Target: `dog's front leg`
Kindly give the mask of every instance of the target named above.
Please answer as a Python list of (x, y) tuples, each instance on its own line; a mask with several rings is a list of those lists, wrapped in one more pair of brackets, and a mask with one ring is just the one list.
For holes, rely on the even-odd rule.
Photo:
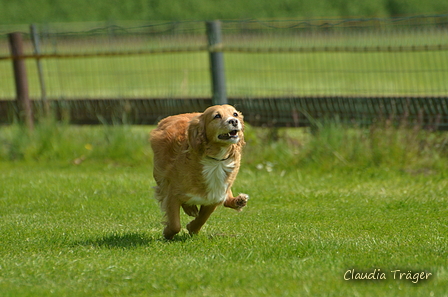
[(250, 197), (246, 194), (240, 193), (237, 197), (233, 197), (233, 195), (231, 191), (229, 189), (228, 194), (226, 199), (224, 202), (224, 206), (227, 207), (234, 209), (238, 211), (241, 211), (242, 208), (245, 207), (249, 198)]
[(188, 224), (187, 225), (187, 229), (191, 235), (196, 234), (197, 234), (213, 212), (216, 209), (217, 205), (202, 205), (199, 211), (199, 213), (197, 217)]
[(172, 199), (166, 206), (166, 226), (164, 229), (163, 234), (166, 239), (169, 240), (173, 239), (173, 238), (176, 234), (180, 232), (181, 228), (180, 217), (180, 209), (181, 205), (177, 199)]

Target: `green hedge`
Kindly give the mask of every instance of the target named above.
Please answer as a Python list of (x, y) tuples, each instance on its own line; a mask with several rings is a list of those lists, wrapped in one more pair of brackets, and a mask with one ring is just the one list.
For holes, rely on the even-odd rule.
[(189, 20), (259, 18), (293, 18), (326, 17), (374, 16), (381, 17), (394, 16), (406, 14), (436, 14), (448, 12), (448, 1), (444, 0), (378, 0), (373, 1), (319, 0), (283, 0), (279, 1), (263, 0), (248, 0), (244, 1), (228, 0), (137, 0), (129, 1), (107, 0), (77, 0), (75, 6), (72, 1), (60, 0), (24, 0), (18, 1), (0, 0), (0, 24), (5, 24), (89, 21), (138, 20)]

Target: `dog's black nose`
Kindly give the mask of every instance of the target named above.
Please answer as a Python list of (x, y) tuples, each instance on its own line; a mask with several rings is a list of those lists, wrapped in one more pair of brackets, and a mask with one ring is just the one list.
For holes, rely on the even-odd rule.
[(228, 123), (235, 127), (239, 126), (238, 125), (238, 120), (236, 119), (230, 119), (229, 118)]

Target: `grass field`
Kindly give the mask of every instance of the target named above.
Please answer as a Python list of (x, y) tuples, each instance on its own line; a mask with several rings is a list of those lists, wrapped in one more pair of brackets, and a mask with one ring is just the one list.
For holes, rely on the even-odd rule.
[[(199, 236), (190, 237), (184, 231), (172, 243), (162, 240), (161, 214), (155, 202), (151, 199), (153, 182), (149, 166), (131, 167), (90, 165), (77, 167), (66, 165), (1, 164), (1, 216), (2, 244), (0, 248), (0, 289), (3, 296), (300, 296), (445, 296), (448, 285), (447, 256), (448, 181), (444, 176), (418, 176), (380, 171), (339, 175), (325, 173), (317, 174), (299, 169), (286, 173), (243, 170), (234, 189), (251, 194), (250, 205), (241, 214), (222, 208), (215, 213)], [(386, 274), (386, 280), (343, 280), (351, 276), (345, 272), (354, 269), (359, 272), (373, 272), (375, 268)], [(426, 280), (394, 279), (392, 271), (417, 273), (423, 271), (433, 274)], [(182, 223), (188, 223), (185, 215)]]
[[(190, 237), (184, 230), (170, 243), (162, 238), (162, 214), (152, 197), (151, 156), (145, 139), (150, 127), (74, 127), (51, 124), (39, 124), (33, 135), (29, 135), (16, 126), (0, 127), (0, 228), (1, 232), (0, 259), (0, 291), (2, 296), (340, 296), (447, 296), (448, 280), (448, 184), (446, 135), (401, 128), (372, 128), (368, 131), (343, 129), (339, 126), (327, 127), (314, 136), (301, 129), (280, 130), (280, 141), (269, 141), (269, 131), (247, 127), (247, 147), (241, 172), (234, 187), (235, 192), (248, 193), (251, 197), (248, 207), (241, 213), (222, 208), (216, 211), (198, 236)], [(373, 273), (378, 279), (384, 273), (385, 280), (354, 280), (351, 273)], [(428, 280), (416, 279), (421, 272), (428, 273)], [(189, 219), (185, 214), (182, 219), (184, 227)]]

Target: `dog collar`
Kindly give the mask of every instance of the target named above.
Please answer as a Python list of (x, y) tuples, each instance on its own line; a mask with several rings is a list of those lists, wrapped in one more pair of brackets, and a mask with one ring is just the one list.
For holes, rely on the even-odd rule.
[(210, 156), (206, 156), (207, 158), (212, 159), (216, 161), (223, 161), (228, 160), (231, 156), (231, 154), (228, 154), (230, 155), (226, 158), (222, 159), (218, 159)]

